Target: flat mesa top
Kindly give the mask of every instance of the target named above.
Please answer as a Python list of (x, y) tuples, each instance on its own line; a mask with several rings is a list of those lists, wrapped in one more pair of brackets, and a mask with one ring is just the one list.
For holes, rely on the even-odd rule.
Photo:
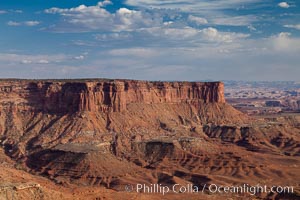
[(160, 83), (223, 83), (220, 81), (178, 81), (174, 80), (162, 81), (140, 80), (128, 79), (119, 79), (99, 78), (92, 78), (72, 79), (26, 79), (8, 78), (2, 78), (1, 80), (0, 78), (0, 82), (67, 82), (71, 83), (82, 82), (112, 82), (116, 81), (131, 82), (141, 82)]

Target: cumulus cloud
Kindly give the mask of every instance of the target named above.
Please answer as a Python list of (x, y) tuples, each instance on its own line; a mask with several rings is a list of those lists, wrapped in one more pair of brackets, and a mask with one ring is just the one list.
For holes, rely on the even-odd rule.
[(300, 50), (300, 39), (291, 37), (291, 33), (287, 32), (282, 32), (275, 36), (273, 36), (271, 37), (271, 41), (274, 49), (277, 51), (295, 52)]
[[(207, 19), (191, 14), (187, 16), (180, 16), (177, 11), (175, 16), (172, 12), (161, 10), (151, 10), (143, 9), (139, 11), (126, 8), (119, 8), (114, 13), (110, 13), (105, 7), (111, 1), (105, 1), (93, 6), (82, 5), (72, 8), (58, 8), (54, 7), (45, 10), (45, 13), (52, 14), (59, 14), (63, 19), (56, 26), (50, 27), (50, 30), (58, 32), (76, 32), (97, 31), (101, 32), (93, 36), (99, 41), (110, 41), (115, 44), (117, 40), (122, 42), (123, 45), (127, 44), (134, 37), (139, 39), (139, 43), (142, 43), (146, 45), (151, 45), (151, 40), (155, 41), (162, 40), (159, 45), (165, 44), (181, 45), (177, 42), (189, 43), (200, 42), (232, 42), (237, 39), (248, 37), (247, 34), (225, 32), (221, 32), (214, 28), (200, 29), (193, 26), (194, 25), (200, 26), (208, 23)], [(219, 19), (214, 19), (215, 23), (241, 25), (248, 25), (254, 20), (253, 16), (247, 15), (249, 16), (243, 16)], [(149, 38), (147, 42), (145, 38)], [(87, 44), (81, 42), (79, 44)]]
[(191, 15), (188, 16), (188, 21), (189, 21), (198, 25), (201, 25), (206, 24), (209, 22), (204, 18)]
[[(152, 16), (150, 13), (123, 8), (118, 9), (115, 13), (111, 13), (103, 7), (111, 1), (100, 2), (94, 6), (89, 6), (81, 5), (77, 7), (67, 9), (55, 8), (46, 9), (44, 13), (53, 14), (58, 14), (64, 17), (64, 22), (66, 22), (70, 25), (73, 25), (73, 31), (88, 31), (92, 30), (109, 31), (130, 31), (137, 28), (148, 27), (158, 25), (162, 23), (162, 18), (156, 16)], [(67, 31), (65, 24), (55, 27), (56, 31)]]
[(284, 8), (288, 8), (291, 6), (286, 2), (280, 2), (278, 5), (279, 7)]
[(219, 32), (216, 28), (210, 27), (209, 27), (202, 30), (201, 31), (202, 35), (203, 33), (204, 38), (206, 38), (210, 41), (223, 42), (232, 42), (237, 39), (244, 38), (248, 37), (250, 35), (246, 34), (226, 32)]
[[(194, 25), (198, 26), (208, 24), (208, 19), (192, 14), (190, 14), (186, 17), (181, 16), (168, 13), (170, 11), (162, 10), (151, 10), (144, 9), (138, 10), (134, 10), (126, 8), (119, 8), (113, 13), (109, 12), (105, 7), (111, 1), (103, 1), (94, 6), (81, 5), (77, 7), (69, 8), (57, 8), (55, 7), (47, 9), (43, 12), (50, 14), (59, 14), (63, 19), (57, 24), (47, 29), (56, 32), (81, 32), (98, 31), (103, 32), (96, 35), (95, 39), (106, 41), (115, 39), (118, 40), (131, 38), (131, 35), (127, 32), (133, 32), (150, 34), (152, 36), (170, 39), (181, 40), (193, 37), (201, 32), (200, 30), (195, 28), (189, 27)], [(257, 19), (253, 15), (237, 16), (233, 17), (221, 16), (217, 18), (211, 16), (211, 23), (219, 25), (248, 26)], [(229, 41), (242, 35), (235, 34), (234, 38), (232, 35), (221, 33), (214, 37), (215, 41)], [(162, 1), (150, 0), (149, 2), (145, 1), (146, 4), (156, 5), (160, 5)], [(217, 5), (229, 6), (229, 4), (217, 0)], [(234, 4), (241, 4), (236, 0), (230, 0), (228, 1)], [(168, 3), (169, 4), (179, 4), (180, 2), (176, 0)], [(244, 3), (250, 3), (254, 0), (243, 0)], [(212, 5), (210, 1), (205, 1), (208, 6)], [(197, 1), (192, 1), (192, 4), (198, 5)], [(206, 31), (210, 31), (210, 29), (202, 31), (205, 36)], [(134, 3), (130, 1), (126, 2), (133, 5)], [(212, 41), (212, 37), (206, 37), (211, 41)], [(190, 3), (184, 1), (183, 5)]]
[(97, 5), (101, 7), (106, 7), (104, 6), (109, 5), (113, 3), (109, 0), (105, 0), (102, 2), (98, 2), (98, 4)]
[[(293, 10), (284, 14), (284, 19), (277, 20), (280, 16), (272, 16), (274, 8), (265, 12), (261, 8), (271, 7), (270, 4), (278, 7), (277, 3), (267, 2), (261, 5), (261, 0), (167, 0), (163, 1), (155, 0), (128, 0), (110, 9), (106, 6), (112, 2), (107, 0), (91, 6), (82, 5), (71, 8), (50, 8), (43, 11), (49, 15), (53, 15), (57, 22), (44, 29), (59, 32), (91, 32), (87, 34), (79, 34), (69, 39), (73, 49), (74, 55), (28, 55), (15, 51), (11, 53), (0, 53), (0, 66), (2, 74), (17, 76), (27, 73), (28, 78), (34, 76), (41, 77), (88, 77), (103, 76), (114, 77), (121, 73), (120, 78), (157, 79), (177, 79), (194, 80), (205, 79), (248, 78), (253, 80), (262, 79), (273, 80), (277, 78), (298, 79), (299, 70), (298, 66), (299, 60), (300, 43), (297, 35), (294, 36), (287, 32), (281, 32), (277, 25), (271, 30), (269, 25), (285, 23), (284, 27), (289, 28), (299, 29), (299, 25), (293, 19), (297, 17)], [(33, 26), (39, 25), (39, 21), (22, 21), (11, 21), (11, 26)], [(126, 8), (118, 7), (120, 5), (126, 7), (126, 2), (132, 6)], [(81, 51), (90, 51), (89, 57)], [(61, 47), (60, 39), (55, 47)], [(294, 5), (286, 3), (290, 8)], [(14, 12), (7, 9), (8, 14)], [(275, 32), (280, 34), (269, 36)], [(26, 52), (32, 52), (30, 47)], [(286, 31), (293, 31), (280, 27)], [(256, 34), (260, 31), (265, 34)], [(50, 50), (54, 48), (51, 43)], [(256, 2), (255, 6), (249, 5)], [(250, 30), (253, 35), (249, 36)], [(49, 73), (50, 68), (53, 73)]]
[(285, 25), (283, 26), (287, 28), (291, 28), (295, 29), (300, 30), (300, 24), (297, 24), (293, 25)]
[(6, 14), (7, 12), (8, 11), (2, 10), (0, 10), (0, 14)]

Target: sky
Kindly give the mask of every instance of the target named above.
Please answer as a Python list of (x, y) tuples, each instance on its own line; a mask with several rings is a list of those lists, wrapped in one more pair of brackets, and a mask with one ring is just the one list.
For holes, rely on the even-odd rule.
[(300, 81), (300, 0), (287, 1), (265, 0), (121, 0), (114, 1), (72, 0), (0, 0), (0, 78), (21, 78), (38, 79), (53, 78), (58, 79), (67, 78), (118, 78), (148, 80), (184, 80), (188, 81), (207, 80), (288, 81)]

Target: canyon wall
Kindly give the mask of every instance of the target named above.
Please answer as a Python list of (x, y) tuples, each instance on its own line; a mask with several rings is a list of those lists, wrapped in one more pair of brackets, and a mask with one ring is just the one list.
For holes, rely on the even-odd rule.
[(71, 113), (83, 111), (108, 112), (121, 112), (126, 110), (128, 104), (142, 103), (147, 104), (170, 103), (189, 103), (194, 104), (200, 101), (203, 103), (225, 103), (224, 92), (224, 84), (220, 82), (156, 82), (128, 80), (94, 80), (69, 80), (65, 81), (61, 80), (0, 80), (0, 105), (2, 109), (7, 108), (28, 111), (28, 110), (60, 114)]

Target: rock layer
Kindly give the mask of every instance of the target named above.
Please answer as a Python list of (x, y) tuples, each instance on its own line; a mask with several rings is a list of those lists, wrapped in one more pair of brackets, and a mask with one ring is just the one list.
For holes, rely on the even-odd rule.
[[(126, 80), (4, 80), (0, 81), (0, 182), (15, 182), (14, 176), (22, 182), (22, 187), (25, 179), (40, 184), (45, 199), (50, 199), (47, 194), (56, 199), (63, 199), (47, 188), (52, 187), (54, 191), (62, 192), (65, 199), (101, 199), (106, 197), (99, 189), (104, 187), (119, 191), (108, 190), (109, 199), (131, 199), (138, 198), (161, 199), (168, 196), (155, 196), (158, 194), (134, 197), (124, 195), (133, 193), (124, 193), (124, 186), (140, 183), (169, 185), (178, 184), (192, 184), (201, 186), (205, 184), (232, 185), (244, 184), (255, 185), (263, 180), (263, 184), (294, 185), (299, 184), (299, 118), (290, 117), (286, 125), (280, 122), (267, 124), (252, 120), (226, 103), (224, 97), (223, 84), (219, 82), (208, 83), (190, 82), (153, 82)], [(199, 199), (199, 194), (191, 196), (176, 194), (173, 199)], [(25, 199), (34, 191), (30, 189), (16, 192)], [(227, 199), (221, 194), (209, 195), (202, 193), (205, 197), (215, 199)], [(38, 176), (24, 176), (25, 171), (38, 175), (46, 176), (50, 179), (37, 179)], [(82, 191), (90, 191), (98, 196), (88, 197)], [(68, 188), (74, 198), (66, 198)], [(56, 182), (55, 187), (50, 184), (46, 184), (45, 180)], [(40, 190), (33, 195), (39, 199)], [(299, 196), (293, 195), (290, 199), (295, 199)], [(14, 159), (10, 161), (6, 155)], [(80, 191), (74, 194), (74, 189)]]
[[(24, 110), (31, 110), (40, 111), (48, 113), (68, 113), (84, 111), (109, 112), (121, 112), (126, 110), (128, 104), (141, 103), (147, 104), (166, 103), (191, 103), (195, 104), (199, 101), (206, 103), (225, 103), (224, 92), (224, 85), (220, 82), (211, 82), (207, 83), (197, 82), (156, 82), (125, 80), (94, 80), (68, 81), (14, 80), (5, 80), (0, 82), (0, 99), (2, 108), (10, 104), (13, 109)], [(9, 100), (13, 98), (13, 102)]]

